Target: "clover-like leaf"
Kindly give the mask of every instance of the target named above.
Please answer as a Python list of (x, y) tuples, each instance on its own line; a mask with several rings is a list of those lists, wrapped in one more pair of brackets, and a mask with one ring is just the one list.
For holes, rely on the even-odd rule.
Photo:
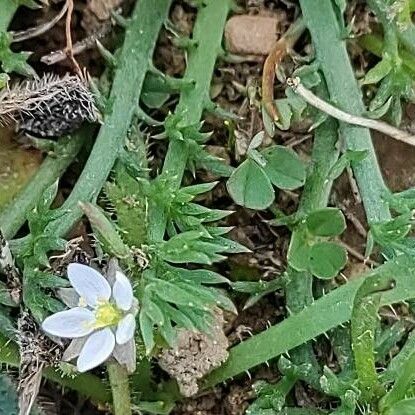
[(289, 265), (293, 268), (298, 271), (303, 271), (307, 270), (309, 266), (310, 250), (310, 242), (308, 234), (306, 229), (302, 228), (297, 230), (293, 235), (291, 239), (288, 251), (287, 258)]
[(310, 263), (310, 270), (316, 277), (324, 279), (330, 279), (336, 276), (347, 263), (347, 252), (345, 248), (333, 242), (318, 242), (311, 247), (310, 252), (309, 265)]
[(306, 220), (306, 224), (308, 229), (310, 233), (316, 236), (323, 236), (327, 237), (340, 235), (346, 228), (346, 224), (344, 216), (340, 209), (336, 208), (325, 208), (316, 210), (309, 214)]
[(227, 183), (227, 188), (230, 195), (236, 204), (252, 209), (256, 209), (260, 210), (268, 208), (274, 200), (275, 194), (269, 178), (268, 178), (263, 169), (257, 163), (250, 159), (247, 159), (233, 172)]
[(266, 159), (267, 163), (264, 170), (270, 181), (278, 188), (283, 189), (292, 190), (302, 186), (304, 184), (306, 176), (306, 169), (304, 164), (293, 150), (282, 146), (272, 146), (261, 152), (262, 156)]

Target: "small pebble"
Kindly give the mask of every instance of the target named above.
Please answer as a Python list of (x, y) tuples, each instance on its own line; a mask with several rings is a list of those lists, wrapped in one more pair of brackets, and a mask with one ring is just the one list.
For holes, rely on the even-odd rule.
[(268, 55), (275, 43), (278, 39), (277, 28), (281, 21), (279, 17), (260, 16), (238, 15), (229, 19), (225, 28), (225, 39), (227, 51), (232, 53), (244, 55)]

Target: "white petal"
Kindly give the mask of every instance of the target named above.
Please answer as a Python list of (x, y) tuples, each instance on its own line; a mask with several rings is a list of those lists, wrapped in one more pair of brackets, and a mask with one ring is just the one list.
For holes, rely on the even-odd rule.
[(72, 288), (61, 288), (57, 290), (57, 295), (62, 302), (67, 306), (71, 308), (76, 307), (79, 305), (79, 294)]
[(133, 291), (132, 286), (129, 279), (120, 271), (116, 271), (116, 280), (113, 287), (113, 297), (118, 307), (123, 310), (127, 311), (131, 308), (133, 301)]
[(88, 338), (83, 348), (77, 361), (77, 368), (79, 372), (85, 372), (99, 365), (109, 358), (114, 349), (115, 343), (114, 335), (109, 327), (94, 333)]
[(129, 373), (134, 373), (136, 368), (136, 348), (134, 339), (130, 339), (128, 342), (122, 345), (116, 344), (113, 353), (114, 358), (122, 365), (124, 365)]
[(95, 316), (90, 310), (83, 308), (77, 307), (71, 309), (56, 313), (46, 318), (42, 324), (42, 327), (44, 331), (51, 335), (66, 338), (77, 338), (85, 336), (89, 334), (93, 331), (93, 325), (95, 321)]
[(105, 278), (97, 271), (91, 267), (77, 263), (71, 263), (68, 267), (68, 277), (72, 285), (80, 296), (86, 301), (88, 305), (93, 307), (97, 305), (97, 300), (108, 301), (111, 295), (111, 287)]
[(116, 339), (117, 343), (121, 345), (127, 342), (131, 339), (133, 338), (136, 325), (135, 317), (131, 314), (127, 314), (119, 323), (117, 327), (116, 334)]

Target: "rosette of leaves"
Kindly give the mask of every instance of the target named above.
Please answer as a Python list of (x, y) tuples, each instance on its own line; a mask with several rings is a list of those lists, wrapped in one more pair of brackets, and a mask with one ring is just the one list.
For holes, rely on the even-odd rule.
[(236, 203), (247, 208), (260, 210), (268, 208), (274, 202), (275, 196), (274, 186), (281, 189), (292, 190), (299, 188), (304, 184), (306, 176), (306, 170), (305, 165), (294, 151), (283, 146), (274, 146), (258, 151), (257, 148), (261, 145), (264, 133), (260, 132), (253, 138), (247, 151), (247, 158), (232, 174), (227, 183), (227, 188), (230, 195)]
[[(246, 248), (224, 236), (231, 228), (212, 225), (233, 212), (207, 208), (194, 202), (195, 198), (212, 189), (217, 183), (199, 184), (180, 188), (175, 190), (171, 183), (172, 178), (162, 174), (152, 181), (142, 177), (137, 180), (129, 175), (127, 169), (118, 169), (113, 182), (107, 186), (107, 194), (114, 207), (118, 226), (99, 208), (92, 204), (83, 204), (82, 208), (91, 223), (95, 236), (104, 252), (118, 257), (131, 271), (135, 278), (135, 294), (140, 303), (139, 326), (147, 354), (151, 353), (156, 346), (168, 345), (173, 346), (178, 328), (208, 332), (214, 323), (213, 312), (215, 306), (236, 314), (235, 307), (224, 291), (217, 286), (230, 284), (226, 278), (211, 270), (201, 268), (187, 269), (183, 267), (189, 264), (210, 265), (225, 258), (225, 254), (247, 252)], [(154, 243), (149, 236), (153, 230), (147, 222), (143, 206), (155, 206), (166, 213), (167, 221), (167, 239)], [(139, 248), (149, 261), (144, 271), (133, 259), (135, 248)]]

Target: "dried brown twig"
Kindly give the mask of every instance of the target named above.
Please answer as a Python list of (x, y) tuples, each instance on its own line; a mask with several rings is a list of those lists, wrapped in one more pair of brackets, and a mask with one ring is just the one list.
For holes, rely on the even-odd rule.
[(278, 111), (274, 102), (274, 84), (275, 74), (278, 67), (282, 60), (293, 47), (305, 29), (305, 26), (302, 19), (300, 18), (292, 24), (285, 34), (279, 39), (270, 53), (264, 62), (262, 80), (262, 102), (265, 109), (270, 116), (274, 121), (278, 121), (279, 117)]
[[(112, 26), (111, 22), (105, 22), (96, 32), (78, 42), (74, 43), (72, 49), (73, 56), (77, 55), (88, 49), (94, 48), (96, 45), (96, 41), (105, 37), (111, 32)], [(62, 50), (57, 50), (52, 52), (47, 55), (43, 56), (40, 60), (44, 63), (48, 65), (55, 64), (64, 60), (67, 59), (66, 48)]]
[(71, 31), (71, 24), (73, 9), (74, 7), (73, 0), (68, 0), (68, 6), (66, 20), (66, 46), (65, 51), (68, 58), (72, 64), (77, 75), (82, 79), (84, 79), (84, 74), (74, 56), (73, 49), (73, 45)]

